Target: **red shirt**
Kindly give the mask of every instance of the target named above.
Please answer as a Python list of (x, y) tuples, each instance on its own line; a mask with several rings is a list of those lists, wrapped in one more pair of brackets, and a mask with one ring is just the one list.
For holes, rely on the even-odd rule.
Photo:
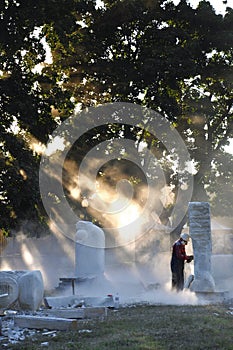
[(185, 250), (185, 245), (183, 245), (180, 239), (176, 241), (173, 246), (173, 257), (177, 258), (179, 260), (183, 260), (183, 261), (188, 259), (188, 255), (187, 257)]

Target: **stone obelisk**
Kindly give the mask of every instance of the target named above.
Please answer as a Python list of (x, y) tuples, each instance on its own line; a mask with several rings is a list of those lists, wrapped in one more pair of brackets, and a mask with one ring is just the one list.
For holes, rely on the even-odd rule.
[(194, 258), (194, 279), (189, 289), (196, 292), (214, 292), (215, 288), (215, 284), (214, 280), (212, 276), (211, 267), (212, 243), (211, 234), (210, 211), (210, 207), (208, 202), (190, 202), (188, 210), (189, 214), (189, 222), (190, 228), (189, 232), (192, 239)]

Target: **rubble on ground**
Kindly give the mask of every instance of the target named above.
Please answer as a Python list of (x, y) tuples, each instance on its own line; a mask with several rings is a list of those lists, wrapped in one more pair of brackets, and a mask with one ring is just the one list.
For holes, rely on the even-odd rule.
[[(86, 329), (86, 326), (84, 322), (85, 329), (80, 329), (80, 321), (94, 319), (104, 319), (107, 315), (108, 308), (114, 308), (112, 294), (102, 298), (83, 298), (74, 295), (70, 296), (64, 296), (57, 299), (52, 297), (48, 298), (44, 298), (46, 304), (36, 311), (9, 309), (4, 311), (2, 310), (0, 314), (0, 348), (8, 347), (8, 345), (18, 343), (28, 338), (36, 337), (38, 334), (50, 337), (55, 337), (58, 331), (76, 330), (79, 332), (89, 332), (91, 331)], [(100, 305), (94, 306), (91, 305), (91, 301)], [(59, 303), (56, 301), (59, 299)]]

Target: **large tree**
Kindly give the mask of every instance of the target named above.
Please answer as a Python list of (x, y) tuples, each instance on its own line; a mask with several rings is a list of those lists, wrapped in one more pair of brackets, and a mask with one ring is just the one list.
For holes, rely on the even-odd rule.
[[(52, 106), (57, 107), (66, 118), (72, 105), (68, 95), (61, 90), (57, 84), (56, 78), (51, 74), (48, 82), (52, 84), (50, 92), (42, 91), (39, 81), (43, 81), (43, 74), (41, 70), (44, 64), (46, 51), (42, 40), (44, 36), (42, 29), (47, 23), (56, 28), (60, 35), (60, 41), (64, 43), (65, 33), (69, 30), (74, 30), (75, 20), (70, 14), (74, 8), (72, 1), (56, 1), (52, 2), (42, 1), (18, 1), (11, 0), (1, 2), (0, 7), (1, 20), (0, 25), (0, 104), (1, 108), (0, 135), (1, 152), (0, 157), (0, 192), (1, 200), (0, 207), (1, 213), (0, 228), (6, 231), (18, 225), (25, 220), (29, 220), (37, 222), (43, 222), (44, 212), (40, 196), (38, 174), (41, 151), (49, 136), (57, 124), (56, 116), (51, 113)], [(59, 17), (62, 10), (64, 17)]]
[[(217, 15), (208, 1), (202, 1), (195, 10), (184, 0), (176, 6), (171, 2), (161, 1), (109, 1), (105, 0), (100, 8), (90, 10), (70, 38), (70, 49), (61, 55), (57, 54), (59, 47), (55, 48), (55, 62), (63, 70), (66, 77), (64, 88), (72, 91), (74, 99), (83, 107), (111, 101), (124, 101), (142, 104), (159, 112), (173, 123), (185, 141), (195, 165), (193, 200), (206, 201), (216, 198), (212, 203), (213, 212), (217, 214), (229, 213), (232, 202), (223, 189), (218, 186), (219, 180), (226, 175), (228, 191), (232, 191), (232, 183), (228, 173), (232, 171), (231, 161), (225, 169), (221, 164), (221, 158), (231, 159), (231, 156), (224, 151), (224, 147), (232, 136), (233, 88), (232, 82), (233, 10), (228, 8), (225, 16)], [(151, 138), (145, 140), (151, 148)], [(159, 148), (157, 143), (154, 149)]]
[[(1, 92), (1, 120), (0, 124), (1, 146), (1, 222), (0, 227), (6, 228), (23, 219), (34, 218), (41, 218), (43, 214), (38, 183), (38, 173), (40, 154), (30, 147), (32, 143), (43, 146), (56, 126), (72, 113), (74, 103), (78, 103), (82, 108), (108, 102), (122, 101), (140, 104), (158, 111), (175, 126), (185, 141), (195, 165), (193, 200), (212, 200), (213, 210), (224, 213), (232, 206), (232, 188), (231, 156), (225, 153), (224, 146), (233, 135), (232, 124), (232, 111), (233, 93), (232, 84), (233, 10), (229, 8), (225, 16), (217, 15), (207, 1), (202, 1), (195, 10), (183, 0), (176, 6), (170, 1), (134, 0), (114, 1), (104, 0), (98, 8), (94, 1), (18, 1), (11, 0), (1, 4), (1, 64), (0, 88)], [(169, 183), (177, 179), (169, 167), (167, 160), (162, 161), (161, 142), (135, 128), (112, 126), (107, 130), (108, 138), (132, 138), (137, 148), (140, 141), (146, 142), (148, 146), (160, 159)], [(92, 145), (102, 141), (106, 126), (102, 131), (93, 129), (88, 132), (77, 147), (82, 151), (77, 162), (82, 160), (84, 148), (91, 149)], [(42, 37), (51, 49), (53, 62), (44, 66), (38, 71), (34, 70), (35, 66), (45, 61), (45, 50), (41, 41)], [(225, 192), (217, 184), (224, 182), (226, 178), (227, 188)], [(11, 127), (17, 124), (18, 129)]]

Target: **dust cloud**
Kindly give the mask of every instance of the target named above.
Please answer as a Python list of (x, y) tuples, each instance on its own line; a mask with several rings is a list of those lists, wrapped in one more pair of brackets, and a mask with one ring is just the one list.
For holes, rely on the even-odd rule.
[[(105, 239), (105, 263), (104, 274), (77, 284), (76, 293), (81, 296), (103, 296), (119, 294), (121, 304), (147, 303), (154, 304), (197, 304), (201, 302), (196, 295), (188, 290), (178, 293), (171, 290), (170, 254), (171, 255), (170, 228), (161, 222), (161, 217), (165, 204), (172, 204), (172, 195), (163, 181), (157, 186), (146, 184), (139, 175), (135, 178), (128, 168), (126, 175), (118, 165), (110, 169), (104, 169), (96, 182), (96, 176), (90, 176), (87, 172), (81, 179), (77, 179), (78, 168), (72, 160), (67, 160), (65, 165), (64, 186), (69, 196), (80, 205), (83, 197), (83, 186), (87, 195), (88, 205), (85, 209), (98, 225), (104, 227)], [(40, 270), (43, 276), (46, 291), (53, 291), (53, 293), (66, 295), (71, 293), (71, 288), (59, 289), (59, 278), (74, 276), (75, 272), (75, 223), (66, 226), (66, 232), (61, 232), (56, 225), (55, 220), (51, 222), (49, 234), (38, 237), (30, 237), (24, 234), (24, 229), (15, 233), (14, 237), (8, 239), (8, 244), (2, 249), (0, 258), (1, 270)], [(233, 255), (219, 251), (212, 256), (213, 275), (218, 290), (229, 291), (229, 295), (233, 297)], [(193, 272), (193, 264), (185, 265), (185, 277), (188, 278)], [(214, 248), (217, 235), (213, 230), (213, 236)], [(62, 221), (62, 209), (57, 214)], [(191, 245), (187, 248), (187, 253), (192, 253)], [(86, 263), (93, 258), (90, 256), (86, 256)], [(98, 167), (93, 161), (93, 168)]]
[[(158, 271), (157, 275), (144, 267), (128, 266), (108, 267), (107, 266), (104, 275), (82, 282), (76, 284), (76, 296), (82, 298), (94, 297), (103, 298), (113, 294), (113, 298), (117, 293), (119, 296), (121, 306), (127, 306), (139, 304), (145, 304), (156, 305), (160, 304), (175, 305), (183, 305), (185, 304), (194, 305), (202, 303), (197, 297), (196, 295), (188, 290), (178, 293), (171, 290), (170, 275), (167, 270), (167, 266), (164, 267), (164, 271)], [(67, 287), (61, 291), (61, 295), (70, 295), (70, 287)]]
[[(88, 279), (82, 282), (78, 282), (76, 288), (76, 294), (81, 297), (104, 297), (110, 294), (119, 294), (121, 306), (133, 305), (138, 303), (179, 305), (188, 304), (193, 305), (205, 303), (198, 299), (196, 295), (188, 290), (178, 293), (171, 290), (170, 255), (170, 238), (167, 231), (153, 227), (136, 240), (131, 241), (125, 245), (105, 249), (105, 267), (103, 275)], [(1, 252), (1, 270), (40, 270), (44, 279), (45, 291), (59, 296), (71, 295), (71, 287), (67, 286), (63, 289), (59, 289), (59, 278), (73, 276), (75, 269), (75, 243), (62, 234), (56, 227), (51, 226), (51, 234), (36, 238), (30, 238), (21, 232), (9, 239), (7, 244)], [(212, 254), (212, 269), (217, 291), (228, 291), (229, 297), (233, 298), (233, 279), (232, 275), (233, 265), (233, 254)], [(192, 264), (185, 264), (185, 279), (194, 272)], [(190, 244), (189, 249), (193, 249)], [(87, 257), (87, 261), (92, 257)]]

